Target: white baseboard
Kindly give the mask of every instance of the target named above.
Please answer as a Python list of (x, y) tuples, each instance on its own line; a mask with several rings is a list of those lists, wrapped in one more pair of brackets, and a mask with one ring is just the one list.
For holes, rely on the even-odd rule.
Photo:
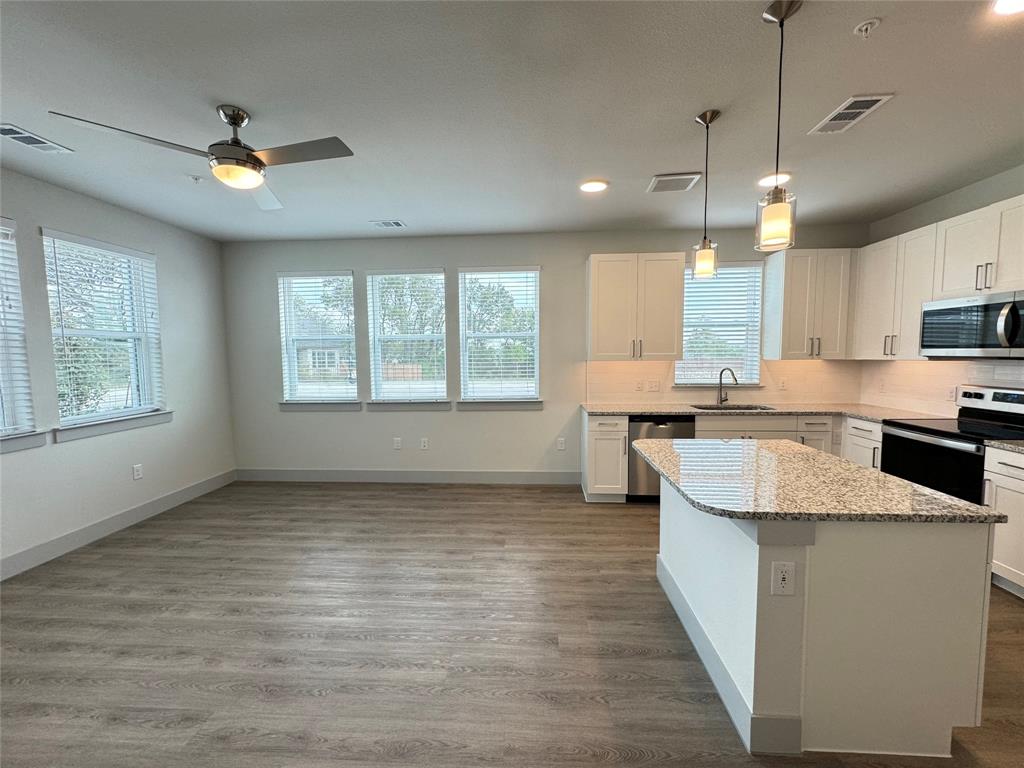
[(754, 715), (700, 622), (692, 610), (682, 590), (659, 554), (656, 563), (657, 578), (707, 671), (744, 745), (750, 753), (765, 754), (800, 754), (802, 750), (802, 720), (798, 717), (785, 717)]
[(0, 561), (0, 579), (6, 579), (125, 528), (231, 483), (236, 479), (235, 471), (231, 470), (149, 501), (43, 543), (4, 557)]
[(1024, 585), (1023, 585), (996, 573), (992, 573), (992, 583), (996, 586), (1020, 598), (1024, 599)]
[(368, 469), (237, 469), (238, 481), (389, 483), (481, 484), (566, 485), (578, 485), (580, 481), (580, 472), (512, 470), (393, 470)]

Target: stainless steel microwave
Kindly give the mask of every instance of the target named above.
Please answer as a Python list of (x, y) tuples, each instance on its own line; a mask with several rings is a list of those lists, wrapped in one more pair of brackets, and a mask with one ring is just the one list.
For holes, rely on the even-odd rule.
[(969, 296), (961, 299), (940, 300), (924, 303), (922, 310), (921, 341), (921, 355), (927, 357), (952, 357), (1024, 359), (1024, 292)]

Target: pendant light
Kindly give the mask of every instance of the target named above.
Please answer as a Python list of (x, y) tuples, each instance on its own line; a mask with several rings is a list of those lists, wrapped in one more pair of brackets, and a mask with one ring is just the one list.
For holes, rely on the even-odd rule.
[[(755, 250), (766, 252), (776, 251), (792, 247), (795, 241), (795, 197), (777, 183), (757, 204), (756, 214)], [(778, 81), (777, 128), (775, 163), (775, 175), (778, 180), (781, 128), (783, 62), (784, 44), (784, 22), (794, 15), (802, 5), (802, 0), (774, 0), (761, 15), (764, 23), (778, 24), (780, 32), (780, 47)]]
[(719, 110), (709, 110), (702, 113), (695, 118), (696, 122), (704, 126), (706, 140), (704, 178), (704, 213), (702, 242), (698, 245), (693, 246), (694, 255), (692, 275), (694, 279), (702, 279), (713, 278), (717, 273), (717, 244), (710, 241), (707, 235), (708, 172), (709, 152), (709, 126), (721, 115)]

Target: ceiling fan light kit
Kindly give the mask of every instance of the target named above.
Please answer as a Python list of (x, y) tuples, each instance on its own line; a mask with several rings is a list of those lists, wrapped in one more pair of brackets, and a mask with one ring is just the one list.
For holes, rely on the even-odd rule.
[[(758, 201), (756, 208), (755, 251), (771, 252), (793, 247), (795, 240), (795, 196), (777, 184)], [(762, 19), (765, 23), (778, 24), (780, 33), (775, 166), (775, 175), (778, 182), (781, 129), (784, 36), (784, 24), (802, 7), (802, 0), (775, 0), (762, 12)]]
[(703, 126), (705, 130), (704, 202), (703, 236), (700, 244), (693, 247), (694, 254), (692, 275), (696, 279), (707, 279), (715, 277), (717, 273), (717, 243), (712, 242), (707, 236), (707, 219), (709, 168), (709, 132), (710, 126), (721, 114), (719, 110), (712, 109), (702, 113), (695, 118), (695, 122)]
[(338, 137), (330, 137), (260, 150), (256, 150), (239, 139), (238, 130), (250, 122), (251, 116), (247, 111), (237, 106), (222, 104), (217, 107), (217, 115), (233, 130), (230, 138), (211, 144), (205, 151), (51, 110), (50, 114), (105, 132), (128, 137), (138, 141), (188, 154), (205, 157), (215, 178), (230, 188), (250, 191), (257, 206), (266, 211), (281, 209), (282, 204), (265, 184), (267, 166), (271, 166), (353, 156), (352, 150)]

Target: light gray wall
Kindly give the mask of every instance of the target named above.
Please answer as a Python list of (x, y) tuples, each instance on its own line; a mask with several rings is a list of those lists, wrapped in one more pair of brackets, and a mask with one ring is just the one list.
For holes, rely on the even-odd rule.
[(1024, 193), (1024, 164), (920, 204), (901, 212), (870, 224), (868, 242), (875, 242), (986, 206)]
[[(586, 399), (586, 258), (595, 252), (648, 252), (686, 250), (701, 238), (698, 232), (664, 231), (602, 232), (351, 240), (232, 243), (224, 246), (225, 279), (235, 448), (241, 470), (310, 469), (395, 471), (551, 473), (551, 480), (579, 470), (579, 404)], [(281, 365), (276, 276), (280, 271), (354, 270), (357, 284), (365, 285), (366, 269), (445, 267), (451, 281), (458, 266), (541, 266), (541, 411), (345, 412), (281, 412), (278, 404), (282, 396)], [(867, 233), (863, 227), (807, 228), (800, 232), (800, 246), (857, 245)], [(723, 259), (748, 260), (754, 257), (752, 228), (715, 233)], [(456, 355), (457, 308), (448, 301), (449, 359)], [(359, 332), (362, 362), (367, 359), (365, 330)], [(418, 447), (421, 436), (430, 438), (431, 450), (421, 451)], [(449, 381), (449, 396), (458, 398), (458, 381)], [(403, 437), (403, 450), (392, 450), (392, 437)], [(566, 438), (566, 450), (556, 451), (557, 437)]]
[[(230, 470), (235, 467), (230, 422), (220, 250), (216, 242), (98, 200), (4, 169), (0, 175), (0, 213), (15, 220), (27, 329), (28, 349), (37, 429), (52, 429), (59, 421), (43, 254), (39, 227), (47, 227), (153, 253), (157, 262), (166, 401), (175, 418), (169, 423), (70, 442), (47, 445), (0, 457), (0, 512), (3, 557), (27, 550)], [(132, 481), (132, 464), (144, 464), (144, 479)]]

